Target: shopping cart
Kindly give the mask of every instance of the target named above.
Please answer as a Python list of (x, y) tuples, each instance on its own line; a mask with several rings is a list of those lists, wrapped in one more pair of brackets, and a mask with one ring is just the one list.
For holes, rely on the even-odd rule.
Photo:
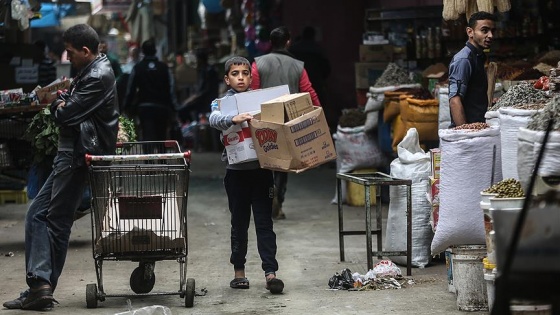
[[(139, 142), (117, 143), (116, 155), (104, 155), (100, 156), (86, 155), (92, 194), (92, 248), (96, 271), (97, 284), (86, 284), (86, 302), (88, 308), (96, 308), (98, 301), (104, 301), (106, 297), (127, 297), (137, 295), (180, 295), (184, 300), (186, 307), (193, 307), (195, 291), (195, 279), (186, 277), (186, 263), (188, 250), (187, 223), (187, 205), (190, 167), (190, 151), (182, 153), (177, 141), (154, 141), (152, 142)], [(135, 268), (130, 277), (130, 287), (135, 294), (106, 294), (104, 290), (102, 269), (104, 260), (138, 262), (139, 266)], [(178, 260), (180, 272), (179, 290), (175, 292), (151, 292), (155, 284), (154, 263), (163, 260)]]

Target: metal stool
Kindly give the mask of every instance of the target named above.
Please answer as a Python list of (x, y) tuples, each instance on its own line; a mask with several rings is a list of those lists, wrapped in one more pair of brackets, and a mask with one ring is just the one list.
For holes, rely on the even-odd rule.
[[(411, 189), (412, 181), (395, 178), (380, 172), (375, 173), (355, 174), (337, 173), (337, 186), (338, 206), (340, 261), (345, 261), (344, 252), (344, 236), (351, 235), (366, 235), (366, 241), (367, 263), (368, 270), (373, 269), (373, 255), (380, 259), (384, 256), (407, 256), (407, 276), (411, 276), (412, 229), (412, 207), (411, 203), (412, 193)], [(383, 251), (382, 238), (382, 215), (380, 191), (381, 186), (407, 186), (407, 247), (406, 251)], [(366, 227), (365, 231), (344, 231), (343, 218), (342, 196), (341, 181), (344, 180), (364, 186), (365, 192), (365, 201)], [(371, 205), (370, 186), (376, 186), (376, 228), (372, 228), (371, 215)], [(372, 251), (372, 235), (377, 235), (377, 251)]]

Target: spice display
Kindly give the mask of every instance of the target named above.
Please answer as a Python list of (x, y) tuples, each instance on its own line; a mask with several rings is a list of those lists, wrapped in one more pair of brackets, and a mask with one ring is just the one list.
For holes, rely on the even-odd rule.
[(540, 71), (533, 68), (528, 68), (530, 69), (526, 69), (513, 78), (513, 80), (534, 80), (539, 78), (543, 75), (542, 74)]
[(552, 129), (555, 131), (560, 131), (560, 94), (548, 102), (541, 111), (535, 113), (531, 116), (527, 125), (527, 129), (541, 131), (545, 131), (551, 118), (554, 118), (554, 124)]
[(490, 125), (486, 124), (488, 123), (477, 122), (475, 123), (471, 123), (465, 124), (451, 128), (454, 130), (469, 130), (476, 131), (485, 129), (490, 128)]
[(421, 89), (418, 89), (413, 93), (411, 98), (416, 99), (425, 100), (430, 99), (434, 99), (433, 95), (432, 95), (428, 89), (424, 88), (419, 88)]
[(342, 127), (349, 127), (351, 128), (359, 126), (363, 126), (365, 123), (367, 115), (360, 109), (354, 108), (355, 109), (351, 109), (345, 110), (339, 119), (339, 126)]
[(524, 197), (525, 195), (521, 185), (521, 182), (513, 178), (509, 178), (501, 181), (493, 185), (489, 188), (482, 192), (487, 193), (497, 194), (494, 198), (517, 198)]
[(380, 77), (375, 81), (374, 87), (398, 86), (404, 84), (412, 84), (415, 82), (410, 79), (408, 72), (394, 63), (389, 63), (388, 65)]
[(522, 82), (518, 84), (513, 86), (505, 93), (499, 98), (495, 105), (490, 108), (490, 111), (495, 111), (502, 107), (510, 107), (518, 105), (527, 104), (533, 104), (544, 103), (550, 99), (544, 91), (533, 88), (532, 83), (530, 82)]
[(549, 78), (548, 82), (549, 90), (554, 93), (555, 92), (560, 92), (560, 60), (556, 68), (551, 68), (549, 71)]
[(549, 78), (546, 76), (541, 76), (533, 85), (533, 87), (536, 89), (540, 89), (545, 91), (549, 90)]
[(538, 62), (548, 64), (553, 66), (557, 64), (560, 60), (560, 50), (551, 50), (544, 54), (538, 61)]

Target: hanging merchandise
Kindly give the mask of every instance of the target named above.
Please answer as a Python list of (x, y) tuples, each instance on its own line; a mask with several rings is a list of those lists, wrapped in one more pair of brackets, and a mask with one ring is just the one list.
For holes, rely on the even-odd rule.
[(494, 0), (494, 4), (499, 12), (506, 12), (510, 10), (511, 9), (511, 5), (510, 0)]
[(450, 20), (454, 20), (458, 19), (459, 15), (455, 8), (455, 0), (443, 0), (443, 8), (442, 15), (443, 19), (448, 21)]
[(467, 22), (471, 15), (478, 11), (477, 2), (478, 1), (473, 0), (469, 0), (467, 3), (466, 9), (465, 11), (466, 17)]
[(130, 24), (131, 41), (139, 43), (143, 43), (145, 41), (156, 37), (153, 13), (150, 4), (152, 2), (145, 0), (135, 0), (130, 4), (125, 21)]

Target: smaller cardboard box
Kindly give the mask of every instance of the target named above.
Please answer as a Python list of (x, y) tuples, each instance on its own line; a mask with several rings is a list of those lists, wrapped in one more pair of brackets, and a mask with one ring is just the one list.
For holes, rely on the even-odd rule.
[(438, 148), (433, 148), (435, 149), (430, 149), (431, 167), (431, 176), (437, 179), (439, 179), (440, 175), (441, 159), (441, 150)]
[(59, 81), (51, 84), (45, 87), (37, 89), (36, 92), (39, 102), (39, 104), (50, 104), (56, 99), (58, 90), (64, 90), (69, 88), (72, 80), (62, 80), (64, 81)]
[(292, 120), (312, 111), (314, 110), (310, 95), (307, 91), (304, 93), (289, 94), (281, 96), (261, 104), (261, 120), (268, 122), (283, 123)]
[(359, 62), (374, 62), (391, 61), (393, 56), (393, 52), (394, 50), (393, 45), (387, 44), (382, 44), (378, 45), (360, 45), (359, 50)]
[(439, 193), (439, 188), (440, 180), (441, 179), (430, 176), (429, 179), (430, 187), (429, 185), (428, 195), (429, 195), (428, 199), (430, 203), (434, 206), (440, 204)]
[(262, 103), (286, 94), (290, 93), (288, 85), (283, 85), (274, 87), (249, 91), (241, 93), (237, 93), (232, 96), (223, 98), (219, 100), (220, 112), (225, 115), (236, 115), (240, 113), (253, 113), (260, 112)]
[(323, 110), (323, 109), (317, 106), (314, 110), (302, 116), (285, 123), (264, 122), (260, 118), (260, 114), (256, 115), (249, 123), (260, 166), (266, 169), (299, 173), (329, 161), (336, 159), (336, 152)]
[(250, 128), (247, 122), (243, 122), (242, 124), (233, 126), (222, 133), (223, 139), (223, 143), (225, 147), (229, 164), (237, 164), (239, 163), (257, 160), (257, 154), (255, 150)]

